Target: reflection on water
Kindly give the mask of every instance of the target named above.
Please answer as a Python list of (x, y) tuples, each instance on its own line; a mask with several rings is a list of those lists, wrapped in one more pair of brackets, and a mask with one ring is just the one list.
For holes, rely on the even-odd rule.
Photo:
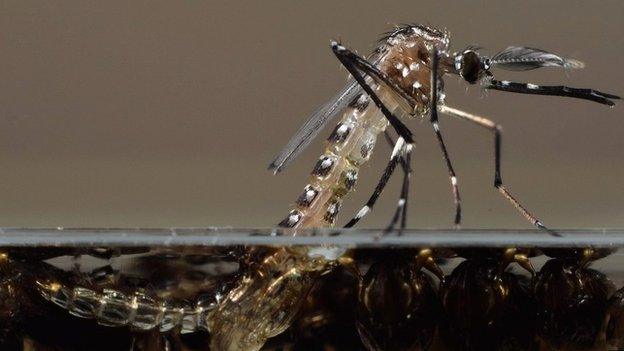
[(431, 242), (414, 235), (412, 244), (391, 245), (382, 241), (375, 245), (256, 245), (216, 242), (212, 245), (141, 245), (138, 239), (131, 245), (49, 245), (49, 237), (40, 236), (48, 245), (4, 245), (0, 250), (0, 350), (412, 350), (615, 350), (624, 348), (624, 256), (618, 240), (583, 246), (549, 245), (543, 247), (510, 245), (474, 246), (449, 242)]

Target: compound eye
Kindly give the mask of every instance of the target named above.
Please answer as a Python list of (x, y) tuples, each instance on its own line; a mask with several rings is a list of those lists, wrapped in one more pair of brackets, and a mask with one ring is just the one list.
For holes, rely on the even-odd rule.
[(463, 78), (468, 82), (472, 84), (476, 83), (479, 78), (481, 69), (481, 63), (480, 58), (476, 52), (470, 50), (466, 50), (462, 55), (461, 62), (461, 68), (460, 73)]

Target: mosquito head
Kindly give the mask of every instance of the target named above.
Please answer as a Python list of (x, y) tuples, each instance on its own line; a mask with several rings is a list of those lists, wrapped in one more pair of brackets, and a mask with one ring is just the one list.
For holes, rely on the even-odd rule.
[(455, 54), (454, 62), (455, 68), (458, 74), (465, 79), (468, 83), (473, 84), (477, 83), (480, 79), (486, 75), (490, 67), (490, 59), (479, 54), (474, 47), (469, 47), (463, 51)]

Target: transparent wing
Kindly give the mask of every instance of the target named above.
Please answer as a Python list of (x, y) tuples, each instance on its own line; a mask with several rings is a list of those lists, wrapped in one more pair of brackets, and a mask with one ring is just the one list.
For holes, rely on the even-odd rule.
[(363, 91), (355, 80), (351, 80), (345, 87), (328, 102), (315, 111), (291, 139), (286, 146), (274, 159), (267, 168), (275, 173), (279, 172), (284, 168), (305, 149), (327, 124), (343, 111), (343, 109), (354, 99), (360, 95)]
[[(354, 99), (358, 98), (361, 94), (365, 94), (364, 90), (355, 79), (350, 79), (347, 85), (327, 103), (315, 111), (291, 139), (281, 152), (273, 160), (269, 165), (268, 169), (276, 173), (280, 172), (308, 146), (326, 125), (342, 112)], [(356, 67), (361, 73), (377, 85), (381, 86), (386, 93), (385, 97), (395, 100), (400, 106), (408, 111), (412, 111), (414, 104), (413, 99), (404, 92), (399, 93), (395, 85), (385, 76), (374, 74), (374, 71), (380, 72), (375, 68), (384, 54), (382, 50), (375, 50), (375, 53), (366, 59), (360, 58), (366, 65), (374, 68), (364, 71)]]
[(514, 71), (519, 71), (530, 70), (542, 67), (562, 67), (568, 69), (579, 69), (584, 67), (584, 63), (580, 61), (561, 57), (552, 53), (543, 50), (527, 47), (519, 47), (511, 46), (491, 57), (491, 66), (499, 68)]

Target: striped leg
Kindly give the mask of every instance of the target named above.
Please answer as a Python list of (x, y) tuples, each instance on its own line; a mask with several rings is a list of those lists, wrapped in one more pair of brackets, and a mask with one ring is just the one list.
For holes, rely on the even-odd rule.
[[(392, 126), (400, 137), (409, 145), (414, 144), (412, 132), (390, 111), (376, 94), (371, 86), (366, 82), (365, 75), (389, 85), (395, 91), (399, 92), (400, 96), (406, 94), (382, 72), (381, 72), (367, 61), (343, 46), (333, 41), (331, 45), (333, 52), (342, 64), (349, 72), (380, 110), (388, 121)], [(410, 97), (408, 102), (413, 101)]]
[[(405, 142), (403, 138), (399, 137), (394, 147), (390, 160), (385, 169), (373, 193), (367, 202), (365, 206), (361, 208), (359, 212), (343, 227), (348, 228), (352, 227), (360, 221), (367, 213), (371, 211), (379, 197), (383, 191), (395, 169), (398, 164), (402, 163), (401, 161), (404, 157), (409, 159), (409, 154), (411, 151), (412, 145)], [(398, 200), (400, 208), (396, 210), (402, 213), (405, 206), (405, 201)], [(407, 197), (407, 185), (404, 186), (402, 190), (402, 199)], [(409, 171), (409, 166), (406, 162), (405, 168)], [(405, 172), (405, 178), (408, 178), (409, 172)], [(407, 182), (404, 179), (404, 184)], [(402, 220), (403, 223), (406, 220)]]
[[(364, 75), (367, 75), (377, 81), (385, 84), (411, 104), (415, 104), (412, 97), (407, 94), (383, 73), (367, 61), (351, 51), (335, 42), (332, 42), (331, 46), (334, 53), (343, 65), (351, 74), (373, 101), (396, 131), (399, 137), (396, 143), (390, 160), (375, 190), (363, 208), (344, 226), (348, 228), (353, 226), (371, 210), (389, 180), (397, 165), (400, 163), (404, 170), (404, 178), (401, 195), (397, 209), (397, 213), (401, 213), (401, 226), (404, 227), (406, 222), (406, 210), (407, 194), (409, 187), (409, 177), (410, 171), (409, 164), (404, 160), (409, 160), (409, 156), (413, 143), (413, 137), (411, 131), (393, 114), (387, 108), (371, 87), (365, 80)], [(396, 213), (389, 226), (390, 229), (394, 227), (399, 216)]]
[(554, 235), (559, 236), (555, 231), (549, 229), (523, 206), (520, 203), (507, 189), (503, 184), (501, 173), (501, 168), (500, 164), (501, 156), (501, 143), (502, 139), (501, 132), (501, 126), (488, 119), (446, 106), (440, 106), (439, 109), (441, 113), (464, 120), (471, 122), (489, 130), (494, 133), (495, 141), (495, 166), (494, 185), (503, 196), (530, 222), (538, 228), (545, 230)]
[(517, 93), (539, 95), (544, 95), (568, 97), (588, 100), (609, 106), (613, 106), (616, 104), (611, 100), (617, 100), (621, 99), (619, 96), (598, 91), (591, 89), (576, 88), (565, 86), (546, 86), (527, 83), (522, 83), (506, 81), (499, 81), (492, 78), (484, 88), (489, 89)]
[[(412, 171), (411, 166), (411, 153), (407, 153), (401, 157), (400, 164), (402, 168), (404, 176), (400, 195), (395, 212), (389, 224), (385, 229), (383, 234), (386, 234), (394, 230), (396, 223), (401, 220), (400, 226), (398, 231), (398, 235), (401, 235), (406, 226), (407, 209), (409, 190), (409, 185)], [(385, 131), (384, 136), (386, 140), (391, 147), (394, 147), (395, 142), (387, 131)]]
[(461, 219), (461, 200), (455, 171), (447, 151), (438, 122), (438, 72), (438, 64), (439, 58), (437, 50), (434, 48), (432, 53), (431, 82), (431, 103), (430, 122), (434, 130), (448, 170), (449, 176), (455, 208), (455, 215), (454, 222), (455, 226), (459, 226)]
[(389, 224), (385, 229), (383, 235), (387, 234), (393, 231), (400, 217), (400, 225), (397, 234), (401, 235), (406, 226), (407, 210), (410, 180), (411, 176), (411, 153), (407, 153), (400, 159), (400, 163), (403, 169), (404, 173), (400, 196), (395, 212)]

